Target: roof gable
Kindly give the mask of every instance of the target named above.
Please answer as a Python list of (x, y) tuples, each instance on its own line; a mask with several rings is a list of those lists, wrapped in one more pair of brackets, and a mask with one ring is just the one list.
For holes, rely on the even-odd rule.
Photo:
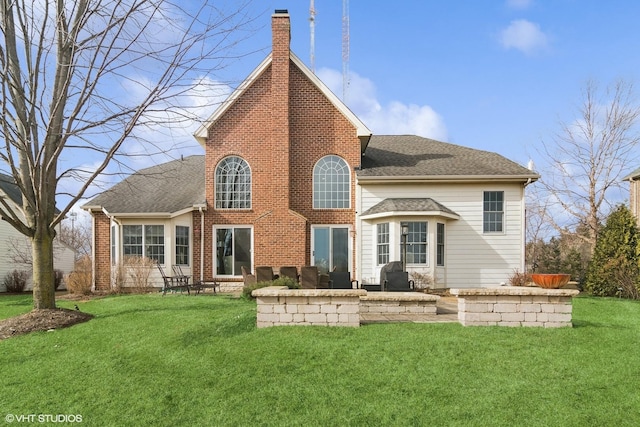
[[(290, 60), (324, 95), (330, 102), (356, 129), (357, 135), (361, 140), (361, 149), (364, 150), (372, 133), (360, 119), (291, 51), (290, 50)], [(229, 109), (266, 70), (270, 67), (272, 61), (272, 57), (270, 53), (238, 87), (214, 112), (195, 132), (194, 136), (203, 147), (208, 137), (208, 129), (216, 123)]]

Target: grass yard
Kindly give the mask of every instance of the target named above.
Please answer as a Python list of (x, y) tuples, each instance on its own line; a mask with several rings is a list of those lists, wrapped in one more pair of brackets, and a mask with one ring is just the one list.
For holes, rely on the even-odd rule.
[[(96, 315), (92, 321), (54, 332), (40, 332), (0, 341), (0, 413), (6, 414), (81, 414), (83, 426), (214, 426), (297, 426), (475, 425), (480, 426), (633, 426), (640, 425), (640, 303), (626, 300), (583, 298), (574, 299), (574, 328), (555, 329), (487, 327), (463, 327), (458, 324), (378, 324), (355, 328), (291, 327), (256, 329), (255, 303), (223, 296), (135, 295), (111, 297), (78, 303), (82, 311)], [(29, 296), (0, 296), (0, 319), (30, 311), (32, 302)], [(59, 300), (58, 306), (71, 309), (76, 302)]]

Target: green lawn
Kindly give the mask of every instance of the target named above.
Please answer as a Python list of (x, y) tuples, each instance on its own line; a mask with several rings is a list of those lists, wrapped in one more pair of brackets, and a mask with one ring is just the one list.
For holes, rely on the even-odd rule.
[[(82, 310), (96, 315), (93, 320), (67, 329), (12, 338), (0, 342), (0, 413), (5, 414), (82, 414), (82, 425), (137, 426), (196, 426), (301, 425), (335, 426), (448, 425), (507, 426), (632, 426), (640, 425), (640, 303), (626, 300), (583, 298), (574, 299), (574, 328), (553, 329), (488, 327), (463, 327), (458, 324), (378, 324), (355, 328), (292, 327), (255, 329), (255, 303), (223, 296), (141, 295), (111, 297), (78, 303)], [(0, 296), (0, 319), (31, 310), (31, 298), (24, 296)], [(70, 309), (75, 302), (59, 301), (57, 305)]]

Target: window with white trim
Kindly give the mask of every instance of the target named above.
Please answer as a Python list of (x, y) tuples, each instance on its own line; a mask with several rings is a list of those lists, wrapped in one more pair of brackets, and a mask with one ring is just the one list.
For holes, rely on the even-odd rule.
[(483, 195), (483, 233), (503, 232), (504, 230), (503, 222), (504, 218), (504, 191), (485, 191)]
[(427, 264), (427, 222), (405, 222), (400, 225), (406, 225), (408, 228), (408, 234), (406, 237), (406, 245), (407, 243), (406, 252), (406, 264)]
[(381, 223), (377, 225), (377, 265), (383, 265), (389, 263), (389, 223)]
[(235, 156), (230, 156), (223, 159), (216, 168), (215, 179), (215, 205), (216, 209), (251, 209), (251, 171), (247, 162), (242, 158)]
[(445, 224), (441, 223), (437, 223), (436, 238), (436, 266), (445, 266)]
[(188, 266), (189, 264), (189, 251), (190, 247), (189, 232), (190, 230), (188, 226), (181, 226), (177, 225), (175, 233), (175, 264), (179, 265)]
[(350, 207), (350, 180), (351, 176), (349, 167), (345, 160), (335, 155), (329, 155), (320, 159), (315, 166), (313, 172), (313, 208), (318, 209), (342, 209)]
[(126, 257), (140, 257), (144, 256), (154, 260), (160, 264), (164, 264), (165, 260), (164, 231), (164, 225), (123, 225), (123, 255)]

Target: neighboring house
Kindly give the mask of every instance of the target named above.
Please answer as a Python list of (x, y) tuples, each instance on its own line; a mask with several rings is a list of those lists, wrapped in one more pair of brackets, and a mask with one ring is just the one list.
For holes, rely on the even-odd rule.
[[(236, 288), (242, 285), (241, 267), (272, 266), (318, 265), (322, 271), (348, 271), (361, 282), (377, 282), (380, 268), (389, 261), (400, 260), (403, 225), (407, 232), (407, 270), (433, 275), (439, 287), (470, 287), (500, 285), (517, 269), (524, 270), (524, 193), (526, 185), (536, 180), (539, 175), (499, 155), (414, 136), (375, 136), (290, 50), (290, 23), (287, 11), (276, 11), (272, 18), (273, 51), (194, 134), (204, 149), (204, 156), (192, 156), (140, 171), (84, 205), (94, 219), (94, 251), (96, 288), (109, 288), (116, 268), (129, 256), (146, 256), (158, 261), (167, 270), (177, 264), (196, 280), (214, 278)], [(162, 285), (157, 274), (155, 285)]]
[[(16, 230), (5, 221), (0, 220), (0, 292), (6, 291), (5, 287), (3, 283), (6, 275), (13, 270), (26, 271), (31, 275), (32, 267), (28, 263), (31, 258), (31, 246), (28, 238)], [(74, 270), (75, 252), (72, 248), (57, 239), (54, 242), (54, 268), (63, 271), (65, 275)], [(12, 177), (4, 174), (0, 174), (0, 197), (2, 198), (13, 207), (14, 212), (21, 212), (22, 199), (19, 189)], [(31, 289), (32, 283), (30, 275), (27, 284), (27, 289)]]
[(631, 212), (636, 216), (639, 227), (640, 225), (640, 167), (622, 179), (629, 182), (630, 186), (630, 195), (629, 199)]

